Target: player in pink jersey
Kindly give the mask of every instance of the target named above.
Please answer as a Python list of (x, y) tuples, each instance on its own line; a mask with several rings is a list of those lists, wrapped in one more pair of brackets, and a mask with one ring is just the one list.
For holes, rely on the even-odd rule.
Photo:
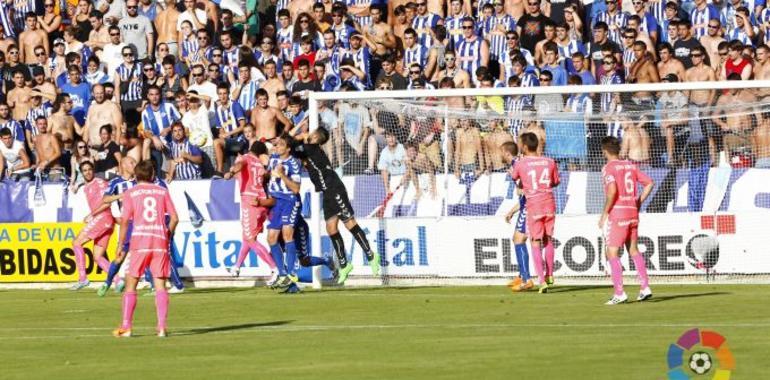
[[(555, 253), (552, 239), (554, 228), (556, 207), (553, 192), (553, 188), (559, 185), (560, 181), (556, 164), (552, 159), (538, 155), (539, 138), (533, 133), (529, 132), (521, 135), (519, 139), (524, 155), (514, 165), (511, 175), (513, 180), (520, 180), (520, 185), (523, 189), (527, 204), (527, 224), (526, 228), (531, 242), (534, 265), (539, 281), (539, 293), (546, 293), (549, 286), (553, 284), (553, 270)], [(545, 274), (543, 267), (543, 250), (545, 254)]]
[[(602, 171), (603, 182), (606, 196), (604, 208), (598, 224), (600, 229), (606, 232), (605, 236), (607, 248), (607, 255), (614, 287), (613, 297), (605, 304), (612, 305), (626, 302), (628, 298), (623, 288), (622, 268), (619, 257), (619, 250), (624, 244), (627, 248), (637, 271), (640, 282), (641, 288), (637, 301), (643, 301), (652, 297), (652, 293), (649, 287), (644, 256), (639, 253), (638, 244), (638, 220), (639, 208), (651, 192), (654, 186), (653, 180), (638, 169), (636, 165), (630, 161), (619, 159), (620, 143), (616, 137), (605, 137), (602, 141), (602, 152), (607, 161)], [(645, 187), (637, 198), (637, 183), (641, 184)]]
[(104, 272), (108, 272), (110, 264), (109, 260), (104, 256), (111, 236), (113, 232), (114, 220), (110, 210), (101, 208), (103, 195), (109, 185), (107, 181), (94, 177), (94, 164), (90, 161), (86, 161), (80, 164), (80, 169), (85, 181), (83, 190), (91, 212), (84, 220), (86, 225), (73, 242), (73, 246), (79, 278), (77, 283), (72, 286), (71, 290), (79, 290), (91, 284), (87, 278), (85, 264), (85, 251), (83, 246), (90, 241), (94, 241), (93, 259)]
[[(168, 190), (154, 183), (155, 173), (152, 161), (142, 161), (135, 167), (135, 175), (138, 183), (123, 194), (123, 209), (121, 220), (120, 242), (125, 239), (129, 220), (134, 221), (129, 246), (131, 257), (126, 277), (126, 291), (123, 297), (123, 318), (121, 326), (112, 333), (117, 337), (130, 337), (134, 312), (137, 300), (136, 289), (139, 277), (143, 275), (146, 268), (150, 268), (156, 291), (157, 327), (158, 337), (165, 337), (169, 298), (165, 285), (170, 273), (170, 257), (168, 252), (170, 239), (178, 223), (178, 217)], [(166, 224), (166, 215), (170, 220)]]
[(272, 278), (268, 281), (268, 285), (274, 283), (278, 276), (275, 263), (267, 248), (257, 241), (257, 237), (263, 230), (264, 224), (270, 212), (265, 203), (267, 196), (264, 185), (267, 172), (265, 165), (268, 158), (266, 145), (262, 142), (256, 140), (251, 146), (247, 154), (239, 156), (229, 172), (225, 174), (224, 178), (229, 179), (238, 174), (239, 188), (241, 195), (242, 245), (236, 263), (227, 270), (235, 277), (239, 276), (240, 268), (251, 249), (271, 268), (273, 273)]

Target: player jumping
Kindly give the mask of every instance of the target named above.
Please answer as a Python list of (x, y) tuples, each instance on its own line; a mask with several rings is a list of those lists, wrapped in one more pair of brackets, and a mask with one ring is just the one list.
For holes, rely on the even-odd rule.
[[(518, 194), (519, 201), (514, 206), (506, 215), (505, 219), (507, 223), (511, 223), (512, 216), (518, 212), (518, 216), (516, 220), (513, 238), (515, 253), (520, 275), (507, 285), (512, 291), (516, 292), (528, 290), (534, 288), (534, 283), (531, 278), (529, 270), (529, 255), (526, 243), (527, 237), (526, 232), (526, 217), (527, 213), (526, 206), (526, 199), (523, 194)], [(506, 161), (511, 162), (511, 172), (515, 166), (518, 155), (518, 145), (514, 142), (506, 142), (501, 145), (502, 155)]]
[[(297, 258), (296, 245), (294, 241), (294, 226), (300, 211), (300, 202), (298, 194), (300, 189), (300, 162), (290, 154), (290, 145), (291, 137), (285, 134), (278, 137), (275, 141), (274, 153), (270, 158), (268, 169), (272, 172), (268, 187), (269, 195), (276, 200), (270, 212), (268, 231), (268, 244), (279, 273), (279, 277), (275, 285), (280, 288), (284, 288), (297, 281), (296, 275), (289, 278), (287, 268), (294, 268)], [(284, 251), (278, 243), (280, 234), (285, 244), (285, 261), (284, 258)]]
[[(552, 159), (542, 156), (538, 153), (539, 140), (536, 134), (528, 132), (521, 135), (520, 139), (525, 155), (519, 159), (514, 166), (511, 174), (512, 180), (521, 180), (520, 184), (524, 191), (527, 203), (526, 228), (529, 232), (533, 253), (534, 263), (539, 282), (539, 293), (546, 293), (550, 285), (553, 285), (553, 271), (555, 252), (552, 240), (555, 221), (555, 201), (553, 193), (553, 188), (559, 185), (560, 181), (556, 164)], [(543, 260), (542, 251), (545, 251), (545, 275), (543, 271)]]
[[(105, 209), (98, 213), (87, 215), (85, 219), (86, 225), (73, 242), (73, 250), (75, 255), (79, 278), (77, 282), (71, 289), (76, 291), (90, 285), (86, 275), (84, 245), (90, 241), (94, 241), (93, 258), (96, 263), (105, 273), (109, 271), (110, 261), (104, 256), (114, 229), (114, 219), (110, 211)], [(91, 211), (99, 209), (102, 204), (102, 197), (109, 184), (104, 180), (94, 176), (94, 164), (90, 161), (86, 161), (80, 164), (80, 169), (85, 181), (83, 190)]]
[[(120, 242), (126, 238), (129, 220), (133, 221), (133, 228), (129, 248), (132, 256), (126, 278), (126, 291), (123, 297), (123, 318), (121, 326), (112, 333), (117, 337), (131, 337), (133, 315), (137, 300), (136, 289), (139, 278), (148, 267), (153, 275), (156, 289), (157, 333), (159, 337), (166, 337), (166, 321), (168, 312), (169, 298), (165, 286), (170, 270), (170, 257), (168, 252), (170, 240), (178, 223), (178, 218), (168, 190), (153, 183), (155, 175), (153, 162), (144, 161), (136, 165), (135, 172), (138, 183), (123, 194), (123, 210), (121, 218)], [(169, 219), (167, 224), (166, 219), (167, 214)], [(123, 257), (126, 252), (120, 252)]]
[(266, 248), (256, 238), (263, 230), (264, 223), (268, 216), (269, 210), (259, 203), (267, 198), (264, 186), (264, 177), (268, 173), (261, 159), (261, 155), (267, 157), (267, 149), (264, 143), (256, 140), (251, 146), (248, 153), (238, 157), (236, 161), (224, 178), (229, 179), (238, 174), (239, 188), (241, 195), (241, 206), (242, 244), (236, 263), (227, 270), (235, 277), (239, 277), (240, 269), (248, 254), (252, 250), (272, 269), (272, 278), (266, 283), (270, 286), (274, 284), (277, 280), (276, 262)]
[(340, 266), (339, 271), (338, 283), (343, 285), (353, 268), (352, 263), (348, 262), (343, 240), (338, 230), (338, 224), (340, 219), (364, 251), (374, 276), (378, 276), (380, 268), (380, 255), (372, 250), (365, 234), (357, 223), (344, 185), (338, 175), (333, 169), (327, 156), (321, 146), (329, 140), (329, 132), (323, 128), (317, 128), (316, 130), (303, 136), (304, 143), (296, 142), (293, 151), (294, 155), (303, 161), (316, 191), (322, 192), (322, 206), (327, 230), (333, 246)]
[[(602, 171), (602, 175), (606, 198), (604, 208), (598, 224), (599, 228), (609, 233), (605, 235), (607, 242), (607, 254), (614, 290), (613, 296), (605, 305), (614, 305), (626, 302), (628, 298), (623, 288), (622, 268), (619, 257), (619, 250), (625, 244), (630, 254), (638, 274), (641, 289), (636, 301), (643, 301), (653, 297), (649, 285), (644, 256), (639, 253), (638, 244), (638, 217), (640, 205), (644, 202), (651, 192), (654, 186), (653, 180), (638, 169), (636, 165), (629, 160), (619, 160), (620, 144), (617, 138), (609, 136), (603, 139), (601, 144), (602, 152), (607, 161)], [(637, 199), (637, 182), (645, 187)]]

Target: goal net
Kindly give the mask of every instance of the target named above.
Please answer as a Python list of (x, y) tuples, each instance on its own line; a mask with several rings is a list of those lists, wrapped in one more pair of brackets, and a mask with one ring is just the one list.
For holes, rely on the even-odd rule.
[[(515, 227), (504, 218), (510, 213), (515, 224), (519, 194), (508, 173), (511, 163), (506, 161), (499, 146), (506, 142), (517, 142), (521, 133), (534, 132), (544, 141), (544, 154), (556, 160), (562, 181), (555, 191), (557, 214), (555, 231), (556, 277), (605, 281), (604, 237), (597, 224), (604, 203), (601, 170), (605, 162), (599, 146), (604, 136), (615, 136), (622, 141), (621, 157), (634, 162), (655, 181), (655, 189), (641, 208), (639, 242), (649, 273), (659, 281), (762, 280), (770, 271), (770, 259), (765, 251), (761, 224), (770, 214), (770, 164), (770, 92), (765, 81), (731, 81), (725, 82), (665, 83), (605, 86), (527, 87), (399, 91), (316, 93), (311, 97), (311, 128), (327, 128), (332, 138), (324, 147), (348, 191), (357, 218), (383, 259), (384, 278), (370, 278), (363, 254), (350, 235), (345, 235), (348, 252), (357, 268), (352, 278), (367, 282), (448, 282), (495, 283), (519, 274), (511, 239)], [(321, 237), (321, 252), (332, 254), (322, 222), (310, 227)], [(625, 254), (622, 260), (626, 276), (635, 274), (633, 263)]]

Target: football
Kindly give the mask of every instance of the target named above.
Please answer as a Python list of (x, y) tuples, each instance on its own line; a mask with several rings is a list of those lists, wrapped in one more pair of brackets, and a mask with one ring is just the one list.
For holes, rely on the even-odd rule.
[(708, 353), (704, 352), (697, 352), (691, 355), (689, 365), (691, 370), (697, 374), (700, 375), (707, 373), (711, 369), (712, 365), (711, 357)]

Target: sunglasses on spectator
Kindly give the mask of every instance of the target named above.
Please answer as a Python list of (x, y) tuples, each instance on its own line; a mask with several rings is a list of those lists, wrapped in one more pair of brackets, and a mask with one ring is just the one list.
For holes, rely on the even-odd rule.
[(200, 73), (194, 73), (192, 74), (194, 78), (195, 77), (201, 77), (205, 74), (202, 72), (198, 72)]
[(721, 51), (717, 53), (721, 56), (725, 56), (729, 53), (725, 51), (723, 51), (725, 52)]
[(603, 64), (607, 65), (611, 65), (616, 64), (612, 61), (603, 61)]
[(410, 71), (410, 74), (415, 75), (419, 75), (420, 73), (420, 71)]
[(78, 144), (77, 149), (86, 149), (86, 146), (84, 145), (79, 145)]
[(703, 54), (699, 54), (699, 53), (697, 54), (691, 54), (691, 57), (696, 58), (696, 57), (699, 58), (703, 57)]
[(416, 5), (417, 7), (426, 6), (427, 3), (423, 2), (421, 3), (416, 3)]
[(208, 72), (209, 70), (209, 72), (218, 73), (219, 69), (218, 71), (218, 68), (209, 68)]
[(518, 40), (518, 37), (516, 36), (507, 36), (507, 40)]
[(36, 52), (35, 55), (38, 56), (43, 56), (47, 55), (45, 53), (45, 51), (38, 51), (40, 52)]
[(144, 68), (143, 69), (144, 72), (154, 71), (154, 68), (152, 67), (146, 67)]
[(632, 39), (636, 37), (632, 35), (631, 35), (624, 35), (623, 37), (626, 39)]
[(135, 5), (136, 6), (128, 6), (127, 4), (126, 9), (136, 9), (139, 7)]
[(110, 36), (120, 36), (120, 33), (110, 33)]
[(198, 36), (197, 39), (200, 40), (206, 40), (209, 38), (206, 36)]
[(535, 3), (528, 2), (527, 4), (530, 6), (539, 6), (540, 4), (539, 2)]
[(309, 20), (307, 19), (302, 19), (298, 22), (303, 23), (309, 23)]
[(122, 53), (122, 56), (125, 57), (131, 57), (134, 55), (131, 53)]
[(18, 53), (18, 51), (9, 51), (8, 54), (13, 55), (19, 54)]
[(551, 80), (551, 79), (546, 77), (542, 77), (538, 79), (542, 82), (547, 82)]
[(462, 29), (466, 30), (466, 29), (468, 30), (473, 29), (473, 25), (464, 25), (463, 24)]
[(711, 29), (717, 29), (720, 27), (717, 25), (708, 25), (708, 28)]

